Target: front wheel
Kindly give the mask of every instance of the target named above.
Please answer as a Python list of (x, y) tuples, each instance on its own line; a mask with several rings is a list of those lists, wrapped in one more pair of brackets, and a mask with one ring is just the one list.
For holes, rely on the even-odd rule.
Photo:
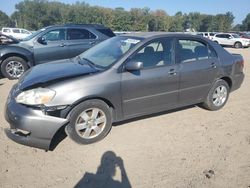
[(238, 48), (242, 48), (242, 44), (240, 42), (236, 42), (234, 45), (234, 47), (238, 49)]
[(4, 77), (8, 78), (9, 79), (18, 79), (28, 68), (27, 63), (23, 58), (15, 56), (11, 57), (9, 57), (4, 60), (1, 65), (1, 71)]
[(75, 107), (72, 111), (69, 118), (69, 124), (70, 125), (66, 126), (66, 132), (71, 139), (80, 144), (90, 144), (99, 141), (105, 137), (109, 132), (112, 126), (112, 115), (110, 107), (104, 102), (99, 100), (90, 100), (82, 103)]
[(226, 103), (228, 99), (230, 90), (229, 91), (229, 87), (226, 81), (219, 79), (221, 80), (217, 80), (212, 87), (209, 92), (205, 102), (203, 104), (204, 107), (209, 110), (213, 111), (221, 109)]

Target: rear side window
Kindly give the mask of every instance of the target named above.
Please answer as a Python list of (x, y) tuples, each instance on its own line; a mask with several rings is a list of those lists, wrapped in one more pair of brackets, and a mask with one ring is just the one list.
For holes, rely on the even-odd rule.
[(186, 39), (188, 40), (178, 40), (177, 43), (176, 48), (179, 60), (181, 63), (194, 61), (208, 59), (209, 57), (209, 52), (206, 44), (203, 43), (199, 41), (194, 40), (190, 40)]
[(20, 33), (20, 30), (18, 29), (13, 29), (13, 31), (12, 29), (13, 33)]
[(218, 58), (217, 55), (217, 54), (214, 49), (210, 46), (209, 49), (209, 58)]
[(220, 34), (219, 34), (215, 36), (219, 38), (224, 38), (224, 35)]
[(12, 32), (15, 33), (20, 33), (20, 30), (18, 29), (13, 29)]
[(103, 34), (109, 37), (112, 37), (116, 35), (112, 32), (112, 30), (111, 29), (98, 29), (96, 30)]
[(74, 40), (89, 39), (96, 39), (96, 36), (92, 33), (85, 29), (68, 29), (67, 32), (67, 39), (70, 40)]

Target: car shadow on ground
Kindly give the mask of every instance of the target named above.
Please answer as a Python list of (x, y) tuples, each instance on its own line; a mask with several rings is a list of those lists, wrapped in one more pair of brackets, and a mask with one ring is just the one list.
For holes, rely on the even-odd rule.
[(193, 108), (199, 106), (197, 107), (203, 108), (202, 106), (198, 105), (191, 105), (189, 106), (183, 107), (171, 110), (164, 111), (156, 113), (150, 114), (151, 115), (146, 115), (138, 117), (133, 118), (126, 120), (114, 123), (113, 122), (113, 126), (117, 126), (128, 123), (141, 120), (149, 118), (156, 117), (162, 115), (164, 115), (176, 112), (185, 110)]
[[(92, 173), (86, 172), (82, 178), (75, 186), (75, 188), (127, 188), (131, 188), (131, 185), (128, 178), (124, 165), (122, 158), (117, 156), (116, 155), (113, 151), (108, 151), (103, 154), (101, 159), (101, 163), (98, 168), (96, 174)], [(118, 167), (119, 168), (121, 176), (121, 181), (115, 180), (112, 178), (116, 175)]]
[[(191, 105), (189, 106), (183, 107), (171, 110), (160, 112), (148, 115), (141, 116), (139, 117), (133, 118), (126, 120), (114, 123), (113, 124), (112, 126), (117, 126), (124, 125), (124, 124), (136, 121), (141, 120), (158, 116), (163, 115), (164, 115), (176, 112), (193, 108), (198, 106), (202, 108), (203, 108), (202, 106), (198, 105)], [(65, 126), (62, 126), (57, 132), (53, 138), (51, 142), (49, 150), (52, 151), (56, 149), (56, 148), (67, 136), (65, 132)]]

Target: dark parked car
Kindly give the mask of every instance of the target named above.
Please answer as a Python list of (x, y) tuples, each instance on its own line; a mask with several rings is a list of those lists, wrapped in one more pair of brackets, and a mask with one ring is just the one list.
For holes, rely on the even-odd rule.
[(113, 122), (194, 104), (201, 104), (209, 110), (219, 110), (226, 104), (229, 94), (240, 87), (244, 79), (243, 68), (244, 64), (242, 56), (230, 54), (219, 45), (203, 37), (191, 35), (158, 33), (139, 33), (114, 37), (99, 44), (73, 59), (63, 60), (37, 66), (27, 71), (13, 87), (7, 100), (5, 117), (10, 125), (10, 129), (5, 129), (7, 136), (16, 142), (26, 145), (49, 150), (58, 134), (59, 130), (65, 129), (70, 138), (78, 143), (87, 144), (93, 143), (104, 138), (110, 130)]
[(2, 45), (0, 47), (0, 59), (1, 71), (4, 76), (10, 79), (17, 79), (29, 68), (42, 63), (55, 60), (71, 58), (76, 56), (100, 42), (105, 40), (116, 35), (108, 28), (101, 25), (93, 24), (66, 24), (68, 25), (54, 26), (50, 26), (42, 29), (36, 32), (24, 39), (20, 42), (16, 42), (16, 44)]

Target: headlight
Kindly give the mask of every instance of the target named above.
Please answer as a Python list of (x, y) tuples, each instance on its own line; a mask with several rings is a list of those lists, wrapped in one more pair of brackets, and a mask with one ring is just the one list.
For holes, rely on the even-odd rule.
[(35, 88), (37, 89), (33, 89), (25, 91), (19, 94), (16, 98), (16, 102), (28, 105), (36, 105), (45, 104), (51, 101), (55, 95), (57, 93), (54, 91), (49, 89), (43, 88)]

